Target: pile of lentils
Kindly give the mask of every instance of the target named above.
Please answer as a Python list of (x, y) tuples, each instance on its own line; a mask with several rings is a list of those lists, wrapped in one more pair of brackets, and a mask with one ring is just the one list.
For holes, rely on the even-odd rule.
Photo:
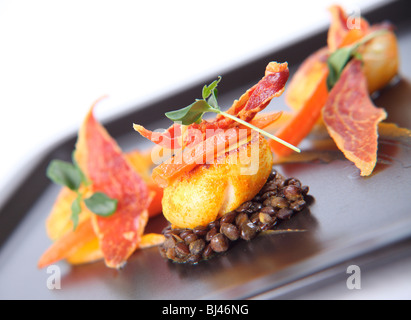
[(218, 219), (211, 222), (206, 226), (198, 226), (192, 229), (186, 228), (176, 228), (166, 227), (163, 231), (166, 240), (160, 247), (160, 252), (163, 257), (179, 263), (197, 263), (210, 258), (216, 254), (227, 251), (232, 243), (241, 239), (248, 241), (256, 237), (260, 232), (275, 229), (281, 220), (288, 220), (294, 213), (302, 211), (307, 205), (308, 186), (303, 186), (299, 180), (294, 178), (285, 178), (273, 168), (266, 183), (258, 194), (251, 200), (244, 203), (235, 210), (227, 213)]

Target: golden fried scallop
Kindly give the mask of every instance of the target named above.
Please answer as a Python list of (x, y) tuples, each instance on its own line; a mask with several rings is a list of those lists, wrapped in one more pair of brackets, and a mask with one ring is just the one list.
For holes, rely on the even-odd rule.
[(173, 181), (170, 185), (165, 188), (162, 203), (164, 216), (174, 227), (191, 228), (201, 225), (203, 226), (223, 215), (237, 208), (243, 203), (250, 200), (258, 193), (265, 183), (271, 171), (273, 160), (272, 154), (267, 142), (261, 135), (255, 134), (249, 142), (232, 151), (217, 158), (214, 164), (205, 164), (196, 166), (193, 170), (185, 173)]

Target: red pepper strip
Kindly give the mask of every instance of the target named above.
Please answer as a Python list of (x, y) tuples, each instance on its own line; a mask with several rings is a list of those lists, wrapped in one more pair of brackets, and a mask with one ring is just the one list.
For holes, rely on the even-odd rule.
[(75, 230), (69, 232), (65, 234), (54, 242), (43, 254), (40, 258), (38, 262), (38, 267), (42, 268), (66, 258), (77, 252), (81, 248), (90, 241), (92, 241), (96, 236), (93, 229), (90, 218), (80, 222)]
[[(296, 146), (307, 136), (321, 116), (321, 111), (328, 97), (328, 90), (326, 84), (326, 79), (328, 75), (328, 71), (325, 71), (322, 76), (317, 87), (301, 107), (288, 122), (275, 133), (276, 136), (281, 139)], [(293, 153), (291, 149), (271, 139), (269, 143), (271, 150), (278, 156), (287, 156)]]
[(109, 197), (118, 200), (116, 212), (107, 218), (93, 214), (92, 219), (94, 230), (99, 239), (101, 249), (103, 253), (106, 265), (113, 268), (120, 268), (139, 245), (148, 217), (147, 208), (150, 202), (147, 185), (125, 158), (120, 148), (107, 132), (95, 119), (91, 109), (84, 122), (79, 134), (79, 139), (77, 143), (76, 157), (77, 161), (89, 180), (92, 181), (92, 192), (103, 192)]

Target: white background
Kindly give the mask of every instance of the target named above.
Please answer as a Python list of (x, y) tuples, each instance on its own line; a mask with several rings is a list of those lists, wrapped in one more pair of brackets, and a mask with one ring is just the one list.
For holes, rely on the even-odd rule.
[[(254, 56), (283, 45), (290, 41), (327, 26), (329, 21), (327, 7), (336, 2), (332, 0), (240, 1), (209, 0), (197, 1), (136, 1), (74, 0), (70, 1), (44, 0), (0, 0), (0, 137), (1, 141), (0, 174), (0, 201), (13, 191), (10, 186), (25, 174), (30, 165), (40, 153), (69, 133), (76, 132), (90, 106), (97, 98), (107, 94), (109, 98), (101, 103), (96, 111), (98, 118), (103, 119), (118, 114), (159, 94), (171, 91), (217, 70), (236, 65)], [(347, 10), (364, 9), (382, 2), (374, 0), (352, 1), (339, 1)], [(384, 292), (377, 289), (373, 298), (385, 298)], [(401, 282), (397, 287), (401, 299)]]
[[(15, 181), (24, 175), (39, 153), (69, 133), (76, 132), (91, 104), (99, 97), (107, 94), (110, 98), (102, 102), (95, 111), (100, 120), (115, 115), (158, 94), (170, 91), (214, 71), (233, 65), (328, 25), (329, 15), (327, 8), (335, 2), (331, 0), (302, 1), (298, 0), (276, 1), (229, 1), (225, 0), (182, 1), (74, 0), (70, 1), (50, 0), (0, 0), (0, 137), (1, 141), (0, 174), (0, 200), (10, 192), (10, 180)], [(383, 1), (347, 1), (339, 1), (348, 12), (377, 4)]]

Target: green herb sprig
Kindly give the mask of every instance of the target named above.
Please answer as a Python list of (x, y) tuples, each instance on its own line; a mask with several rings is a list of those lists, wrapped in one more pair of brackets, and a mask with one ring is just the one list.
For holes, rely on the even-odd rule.
[(80, 192), (80, 188), (83, 183), (86, 186), (90, 184), (81, 170), (73, 156), (73, 163), (60, 160), (52, 160), (48, 166), (46, 172), (47, 177), (56, 184), (64, 186), (77, 193), (77, 198), (72, 202), (71, 209), (71, 219), (73, 223), (73, 230), (77, 227), (79, 220), (79, 215), (81, 212), (81, 201), (83, 201), (89, 210), (98, 215), (105, 217), (112, 215), (117, 210), (117, 199), (112, 199), (102, 192), (95, 192), (88, 198), (84, 199), (84, 195)]
[(352, 58), (356, 58), (362, 60), (362, 56), (358, 51), (359, 47), (374, 38), (387, 32), (387, 30), (378, 30), (372, 33), (371, 33), (363, 38), (359, 41), (349, 46), (343, 47), (336, 50), (328, 57), (327, 62), (329, 73), (327, 79), (327, 86), (329, 92), (332, 89), (340, 77), (345, 67)]
[(166, 117), (173, 121), (181, 123), (183, 125), (189, 125), (195, 123), (200, 123), (204, 114), (208, 112), (216, 113), (222, 115), (248, 127), (260, 133), (265, 136), (278, 142), (288, 147), (296, 152), (301, 152), (300, 149), (285, 141), (253, 125), (221, 110), (220, 106), (218, 105), (217, 98), (218, 93), (217, 89), (218, 83), (222, 80), (220, 75), (217, 80), (213, 81), (209, 86), (205, 85), (202, 90), (202, 99), (196, 99), (195, 102), (184, 108), (165, 113)]

